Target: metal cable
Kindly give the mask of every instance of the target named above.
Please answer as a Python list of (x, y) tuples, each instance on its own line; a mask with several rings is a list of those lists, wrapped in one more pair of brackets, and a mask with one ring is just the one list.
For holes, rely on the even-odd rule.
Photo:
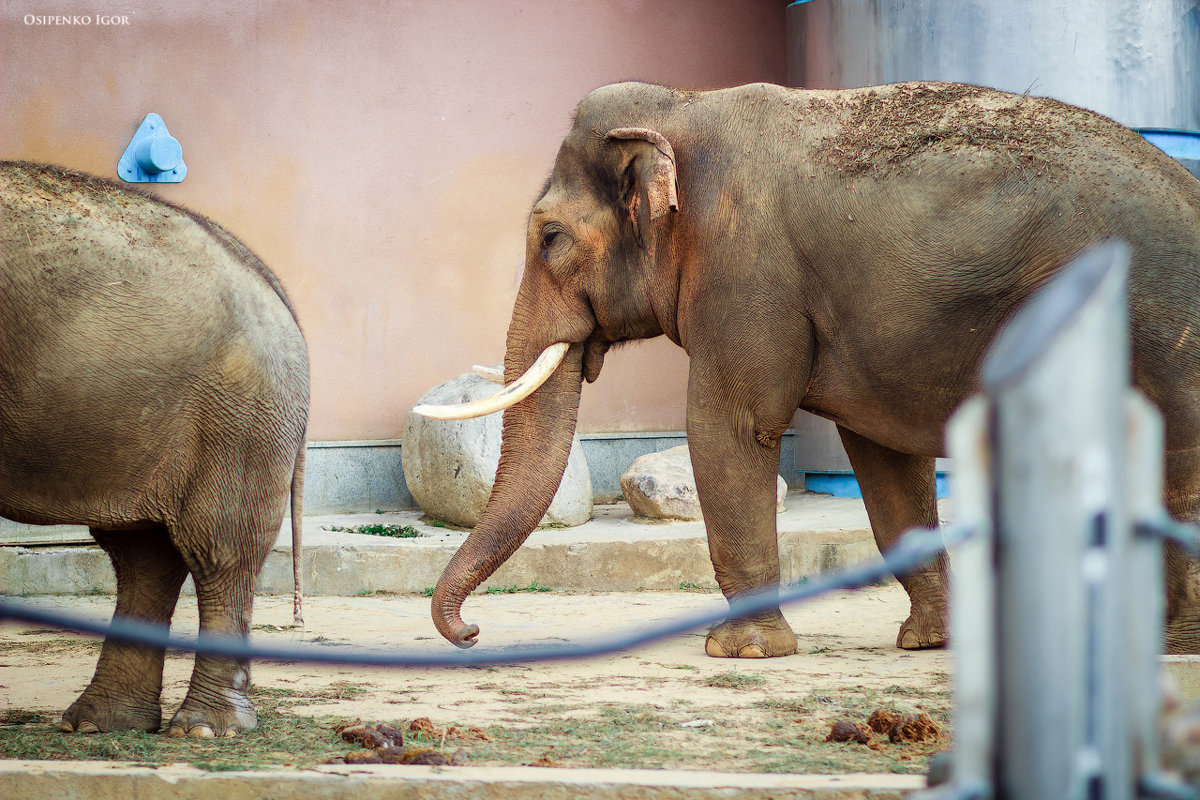
[(109, 623), (100, 623), (70, 614), (36, 609), (26, 603), (0, 597), (0, 622), (15, 619), (156, 648), (168, 648), (229, 658), (380, 667), (442, 667), (495, 665), (592, 657), (642, 646), (654, 641), (724, 621), (728, 617), (743, 617), (773, 609), (779, 605), (807, 600), (834, 590), (861, 588), (893, 574), (905, 574), (930, 561), (946, 547), (971, 537), (974, 529), (953, 525), (940, 529), (913, 529), (905, 533), (879, 562), (857, 566), (780, 590), (745, 596), (730, 603), (728, 612), (709, 612), (681, 617), (651, 626), (641, 631), (618, 634), (587, 643), (523, 647), (519, 646), (440, 654), (397, 655), (358, 648), (340, 648), (328, 646), (256, 646), (245, 638), (201, 633), (195, 638), (170, 637), (167, 627), (129, 618), (114, 617)]

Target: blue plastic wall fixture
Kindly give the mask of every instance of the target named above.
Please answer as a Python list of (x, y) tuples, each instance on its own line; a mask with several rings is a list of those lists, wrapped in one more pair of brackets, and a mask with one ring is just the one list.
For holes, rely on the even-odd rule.
[(1200, 179), (1200, 131), (1177, 129), (1153, 128), (1143, 128), (1136, 131), (1146, 140), (1180, 162)]
[(119, 160), (118, 165), (118, 174), (121, 179), (133, 183), (173, 183), (182, 181), (186, 177), (187, 169), (182, 157), (181, 143), (170, 135), (161, 116), (150, 112), (142, 121)]
[[(835, 497), (856, 498), (862, 499), (862, 494), (853, 472), (835, 471), (816, 472), (812, 471), (800, 471), (804, 479), (804, 489), (809, 492), (829, 494)], [(936, 495), (939, 499), (949, 497), (949, 480), (947, 472), (938, 471), (936, 475)]]

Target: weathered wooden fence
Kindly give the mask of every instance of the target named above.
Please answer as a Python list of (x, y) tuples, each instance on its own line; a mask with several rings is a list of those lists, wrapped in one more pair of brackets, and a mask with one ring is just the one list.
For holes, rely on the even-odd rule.
[(952, 627), (955, 670), (956, 741), (950, 761), (951, 783), (928, 797), (990, 797), (999, 800), (1131, 800), (1138, 797), (1196, 797), (1161, 774), (1157, 734), (1163, 603), (1162, 539), (1150, 532), (1166, 523), (1162, 503), (1162, 425), (1157, 411), (1131, 386), (1127, 308), (1128, 249), (1114, 241), (1083, 254), (1037, 292), (1006, 325), (989, 350), (981, 370), (981, 394), (966, 403), (952, 419), (947, 437), (955, 466), (955, 517), (976, 532), (953, 549)]

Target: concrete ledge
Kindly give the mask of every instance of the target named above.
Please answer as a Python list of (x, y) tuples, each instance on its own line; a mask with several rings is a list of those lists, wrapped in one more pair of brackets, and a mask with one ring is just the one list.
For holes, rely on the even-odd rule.
[[(678, 590), (682, 584), (716, 587), (703, 522), (649, 524), (636, 521), (626, 503), (596, 507), (593, 520), (573, 528), (535, 531), (517, 552), (482, 588), (527, 586), (533, 582), (559, 590), (596, 591)], [(304, 519), (303, 576), (306, 594), (350, 596), (375, 592), (418, 593), (433, 585), (468, 532), (433, 527), (421, 521), (419, 511), (378, 514), (317, 516)], [(790, 582), (878, 556), (862, 501), (795, 492), (786, 498), (786, 510), (777, 516), (783, 581)], [(0, 591), (7, 594), (112, 594), (116, 588), (109, 557), (94, 546), (0, 547)], [(267, 595), (292, 593), (290, 523), (286, 521), (264, 567), (256, 590)], [(366, 524), (410, 525), (423, 535), (418, 538), (392, 538), (330, 530)], [(190, 578), (183, 591), (192, 592)]]
[(677, 800), (681, 797), (702, 800), (898, 800), (925, 787), (922, 775), (775, 775), (639, 770), (461, 767), (445, 768), (391, 765), (329, 765), (306, 771), (209, 772), (183, 765), (149, 768), (129, 763), (84, 762), (0, 761), (0, 796), (8, 798), (87, 798), (91, 800), (209, 800), (214, 797), (278, 800), (446, 800), (468, 797), (478, 800)]
[[(306, 476), (304, 496), (304, 514), (321, 515), (419, 509), (405, 482), (401, 458), (401, 439), (309, 442), (306, 451)], [(621, 474), (640, 456), (686, 443), (686, 434), (680, 431), (583, 434), (579, 436), (588, 465), (594, 494), (598, 502), (612, 502), (621, 492), (619, 481)], [(86, 527), (77, 525), (47, 526), (24, 525), (0, 517), (0, 543), (9, 544), (88, 541), (90, 537)], [(780, 473), (792, 488), (799, 488), (793, 451), (794, 434), (790, 429), (782, 439)]]
[[(406, 484), (401, 463), (401, 439), (386, 440), (309, 442), (306, 455), (306, 484), (304, 501), (306, 514), (325, 514), (418, 508)], [(579, 439), (587, 462), (595, 496), (602, 502), (611, 500), (620, 494), (619, 476), (640, 456), (686, 443), (686, 434), (682, 431), (579, 434)], [(779, 473), (794, 487), (797, 480), (793, 450), (794, 433), (790, 429), (781, 440), (781, 461)]]
[(417, 505), (407, 487), (402, 468), (400, 439), (385, 440), (309, 442), (306, 449), (304, 505), (304, 514), (327, 514), (345, 511), (370, 512), (377, 510), (416, 509)]
[(1200, 702), (1200, 655), (1165, 655), (1161, 657), (1164, 671), (1175, 682), (1180, 701), (1185, 705)]

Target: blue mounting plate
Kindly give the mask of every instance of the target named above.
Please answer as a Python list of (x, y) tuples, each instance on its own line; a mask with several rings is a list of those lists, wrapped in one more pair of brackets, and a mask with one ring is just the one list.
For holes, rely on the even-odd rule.
[(121, 179), (135, 183), (173, 183), (183, 181), (188, 169), (182, 158), (182, 149), (180, 143), (170, 135), (161, 117), (155, 113), (148, 113), (128, 144), (118, 162), (118, 174)]

